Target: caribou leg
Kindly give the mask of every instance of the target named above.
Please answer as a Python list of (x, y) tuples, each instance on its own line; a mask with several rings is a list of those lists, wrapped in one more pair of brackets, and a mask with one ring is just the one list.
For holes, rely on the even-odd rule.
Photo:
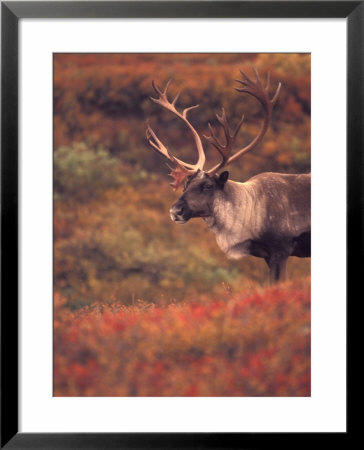
[(269, 268), (269, 277), (271, 286), (279, 281), (284, 281), (286, 278), (286, 269), (287, 255), (279, 254), (273, 254), (268, 258), (264, 258)]

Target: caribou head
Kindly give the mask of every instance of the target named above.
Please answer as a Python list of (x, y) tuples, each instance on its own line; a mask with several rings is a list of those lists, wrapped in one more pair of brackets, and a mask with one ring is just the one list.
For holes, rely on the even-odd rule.
[(189, 177), (186, 181), (183, 194), (172, 206), (170, 210), (170, 216), (173, 221), (181, 224), (185, 223), (190, 219), (194, 217), (200, 217), (205, 218), (210, 217), (213, 213), (213, 208), (215, 197), (217, 192), (222, 190), (228, 178), (229, 173), (225, 171), (220, 175), (215, 174), (211, 175), (203, 171), (199, 170), (197, 173)]
[(168, 98), (168, 90), (171, 80), (169, 80), (163, 91), (152, 81), (153, 88), (159, 98), (151, 98), (151, 100), (173, 114), (186, 124), (192, 134), (199, 158), (195, 164), (189, 164), (175, 157), (160, 140), (148, 124), (146, 132), (148, 143), (172, 164), (170, 176), (175, 180), (171, 184), (174, 190), (184, 183), (184, 193), (172, 206), (170, 210), (171, 219), (177, 223), (183, 224), (193, 217), (207, 217), (211, 215), (215, 194), (223, 189), (229, 175), (227, 171), (218, 174), (222, 169), (256, 147), (262, 140), (269, 126), (272, 110), (277, 100), (281, 87), (280, 82), (272, 98), (269, 96), (270, 78), (269, 73), (265, 87), (261, 81), (258, 72), (254, 69), (256, 81), (252, 80), (245, 72), (241, 71), (243, 79), (236, 81), (242, 85), (235, 90), (254, 96), (261, 104), (265, 114), (261, 127), (257, 135), (249, 144), (233, 153), (233, 146), (244, 121), (243, 115), (234, 130), (230, 129), (224, 108), (216, 117), (223, 130), (225, 142), (221, 142), (210, 123), (208, 125), (210, 134), (204, 137), (219, 153), (221, 157), (221, 162), (208, 170), (204, 168), (206, 160), (204, 149), (199, 135), (187, 117), (189, 111), (198, 107), (199, 105), (189, 107), (180, 112), (176, 109), (176, 103), (180, 93), (170, 102)]

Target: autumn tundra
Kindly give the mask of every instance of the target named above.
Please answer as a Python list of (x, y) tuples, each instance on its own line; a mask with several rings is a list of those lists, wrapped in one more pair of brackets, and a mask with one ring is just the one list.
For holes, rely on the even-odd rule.
[(230, 259), (237, 259), (249, 255), (265, 259), (269, 268), (270, 282), (273, 283), (285, 278), (286, 264), (288, 256), (310, 257), (310, 190), (311, 178), (310, 174), (285, 174), (268, 172), (259, 174), (242, 183), (228, 180), (229, 172), (220, 170), (255, 148), (262, 140), (269, 127), (272, 111), (281, 90), (280, 82), (272, 98), (269, 93), (270, 83), (270, 74), (264, 87), (256, 68), (254, 81), (242, 70), (243, 79), (236, 80), (241, 86), (237, 91), (251, 95), (261, 103), (264, 113), (264, 118), (258, 133), (249, 144), (233, 152), (236, 137), (244, 121), (244, 115), (240, 120), (234, 130), (230, 129), (224, 108), (217, 119), (222, 127), (225, 141), (221, 141), (209, 123), (210, 134), (204, 138), (221, 154), (221, 162), (206, 171), (205, 165), (206, 159), (201, 138), (187, 117), (188, 112), (200, 105), (189, 107), (180, 112), (175, 108), (179, 93), (171, 102), (168, 98), (169, 81), (162, 92), (153, 81), (153, 87), (158, 97), (151, 100), (173, 114), (185, 124), (192, 134), (199, 158), (195, 164), (186, 163), (173, 155), (161, 141), (151, 127), (147, 126), (147, 139), (152, 148), (164, 156), (174, 167), (170, 175), (174, 178), (172, 186), (175, 190), (183, 183), (183, 194), (172, 206), (170, 210), (171, 220), (182, 225), (194, 217), (201, 217), (215, 235), (217, 244)]

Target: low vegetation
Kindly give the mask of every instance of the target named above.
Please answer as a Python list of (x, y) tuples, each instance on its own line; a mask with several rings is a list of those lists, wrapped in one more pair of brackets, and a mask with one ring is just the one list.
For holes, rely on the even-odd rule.
[[(164, 161), (146, 145), (145, 131), (147, 119), (172, 151), (191, 163), (195, 158), (193, 144), (186, 136), (185, 128), (149, 100), (153, 77), (161, 86), (172, 77), (171, 95), (182, 89), (179, 106), (201, 105), (189, 115), (200, 135), (208, 132), (208, 123), (216, 124), (215, 114), (224, 106), (233, 127), (245, 112), (246, 120), (236, 145), (245, 144), (256, 135), (262, 115), (258, 101), (235, 91), (234, 78), (239, 77), (239, 68), (249, 71), (253, 63), (263, 77), (270, 70), (273, 90), (280, 79), (282, 90), (272, 118), (272, 125), (260, 147), (229, 168), (231, 180), (243, 181), (262, 171), (301, 173), (310, 171), (310, 55), (294, 54), (143, 54), (54, 54), (54, 395), (63, 396), (310, 396), (310, 261), (290, 257), (287, 276), (295, 282), (266, 289), (267, 268), (263, 260), (252, 257), (230, 262), (221, 251), (202, 220), (192, 220), (186, 225), (172, 224), (167, 211), (179, 194), (171, 190)], [(207, 159), (214, 165), (217, 152), (206, 146)]]
[(162, 307), (144, 302), (137, 302), (130, 307), (119, 303), (91, 305), (72, 312), (65, 305), (65, 301), (60, 295), (55, 295), (54, 362), (54, 395), (59, 396), (310, 396), (310, 297), (309, 280), (254, 291), (247, 294), (232, 294), (227, 291), (219, 297), (192, 299)]

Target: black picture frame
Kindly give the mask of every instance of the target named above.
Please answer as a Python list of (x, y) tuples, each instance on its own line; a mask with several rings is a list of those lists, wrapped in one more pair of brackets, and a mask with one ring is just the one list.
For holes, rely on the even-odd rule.
[[(270, 447), (274, 444), (294, 446), (307, 444), (313, 437), (316, 444), (327, 442), (328, 434), (322, 433), (201, 433), (18, 433), (18, 271), (19, 255), (18, 234), (18, 117), (18, 23), (20, 18), (237, 18), (346, 18), (347, 22), (347, 195), (347, 299), (356, 295), (356, 286), (364, 273), (362, 254), (357, 262), (356, 255), (363, 250), (363, 201), (364, 95), (364, 1), (192, 1), (160, 2), (154, 1), (96, 2), (36, 2), (1, 2), (1, 86), (2, 90), (1, 111), (1, 200), (2, 204), (1, 259), (1, 448), (19, 449), (90, 449), (169, 448), (173, 449), (192, 448), (251, 448)], [(340, 446), (346, 446), (352, 434), (351, 411), (348, 407), (347, 432), (330, 434)], [(351, 375), (348, 357), (348, 375)]]

